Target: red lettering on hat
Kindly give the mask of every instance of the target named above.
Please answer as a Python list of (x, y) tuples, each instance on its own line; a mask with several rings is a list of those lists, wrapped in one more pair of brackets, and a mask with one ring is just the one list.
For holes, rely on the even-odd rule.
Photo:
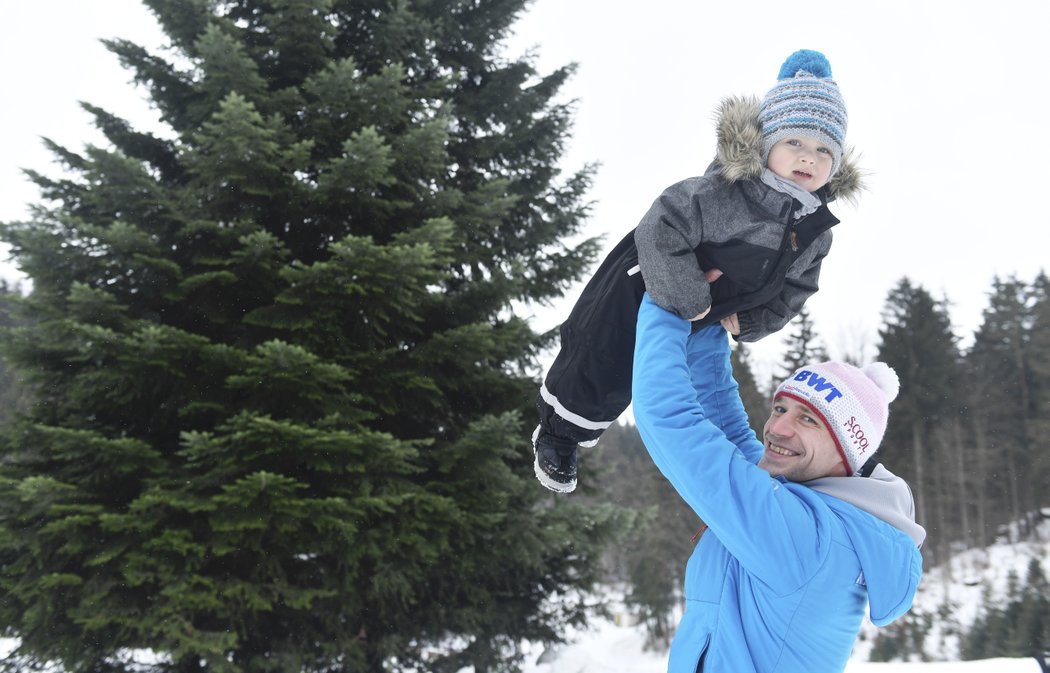
[(854, 444), (858, 447), (861, 454), (866, 452), (870, 445), (863, 429), (857, 422), (855, 416), (851, 416), (844, 424), (848, 429)]

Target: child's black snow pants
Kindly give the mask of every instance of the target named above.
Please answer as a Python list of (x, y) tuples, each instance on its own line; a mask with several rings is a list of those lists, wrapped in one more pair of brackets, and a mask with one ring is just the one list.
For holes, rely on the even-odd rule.
[(548, 435), (561, 440), (590, 445), (619, 417), (631, 401), (633, 359), (637, 314), (645, 289), (638, 265), (633, 229), (607, 256), (586, 287), (560, 330), (561, 349), (547, 373), (537, 401), (540, 420), (536, 441)]

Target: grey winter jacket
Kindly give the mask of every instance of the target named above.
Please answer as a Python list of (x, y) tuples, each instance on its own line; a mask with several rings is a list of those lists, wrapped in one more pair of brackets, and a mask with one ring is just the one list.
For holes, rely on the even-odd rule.
[[(657, 304), (688, 320), (711, 307), (712, 311), (700, 324), (709, 324), (734, 313), (738, 315), (741, 341), (755, 341), (780, 329), (799, 312), (807, 299), (817, 291), (821, 262), (833, 243), (830, 228), (838, 222), (826, 207), (828, 202), (837, 198), (853, 199), (861, 189), (860, 172), (848, 150), (834, 179), (817, 193), (823, 204), (813, 213), (796, 221), (793, 215), (797, 205), (792, 198), (762, 182), (761, 128), (758, 122), (758, 100), (754, 98), (732, 98), (724, 100), (718, 114), (718, 138), (716, 159), (703, 176), (686, 179), (664, 190), (643, 218), (634, 232), (641, 274), (647, 291)], [(724, 274), (714, 285), (708, 285), (703, 272), (718, 267)]]

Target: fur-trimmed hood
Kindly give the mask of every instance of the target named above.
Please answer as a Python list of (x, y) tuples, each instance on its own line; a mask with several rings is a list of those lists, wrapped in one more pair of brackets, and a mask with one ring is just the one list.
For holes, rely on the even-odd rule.
[[(762, 155), (762, 131), (758, 116), (760, 105), (759, 98), (752, 96), (740, 97), (734, 96), (723, 99), (716, 113), (717, 150), (716, 158), (721, 176), (730, 182), (759, 177), (765, 167)], [(845, 146), (843, 153), (841, 165), (836, 173), (825, 187), (828, 200), (839, 199), (855, 203), (864, 187), (862, 173), (856, 162), (854, 148)]]

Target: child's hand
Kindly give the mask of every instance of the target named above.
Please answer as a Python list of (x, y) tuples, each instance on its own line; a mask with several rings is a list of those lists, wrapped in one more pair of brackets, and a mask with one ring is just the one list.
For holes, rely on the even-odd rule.
[[(714, 282), (724, 274), (720, 269), (713, 268), (705, 272), (705, 278), (709, 284)], [(702, 319), (711, 311), (711, 306), (707, 309), (696, 316), (690, 319), (690, 321), (697, 321)]]
[(735, 336), (739, 335), (740, 329), (737, 315), (735, 313), (721, 320), (722, 325), (726, 331)]

